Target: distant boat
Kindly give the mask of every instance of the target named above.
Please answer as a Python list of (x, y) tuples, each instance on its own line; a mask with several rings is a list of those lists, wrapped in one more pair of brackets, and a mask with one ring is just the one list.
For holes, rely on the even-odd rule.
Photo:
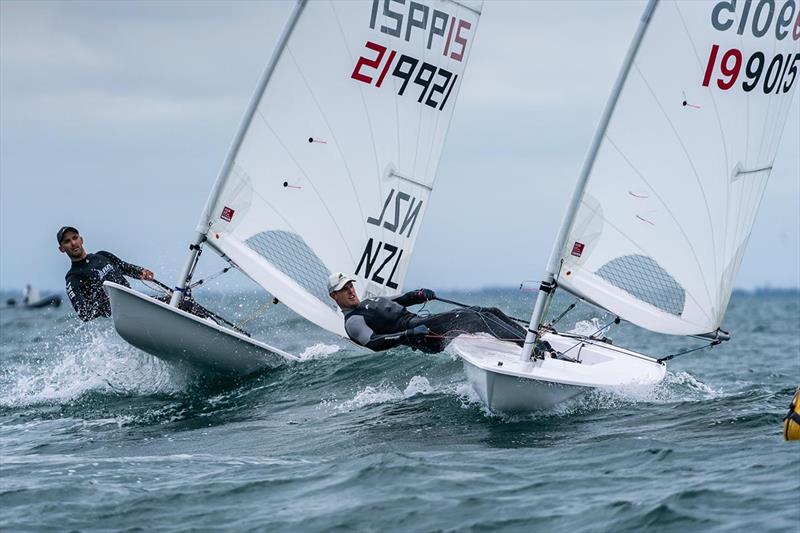
[(49, 307), (58, 307), (61, 305), (62, 299), (60, 295), (51, 295), (43, 297), (30, 284), (27, 285), (22, 298), (19, 302), (13, 298), (8, 299), (5, 304), (9, 307), (35, 309)]
[(657, 384), (667, 372), (664, 361), (615, 346), (606, 341), (602, 330), (590, 336), (557, 332), (557, 320), (545, 322), (555, 289), (559, 289), (635, 325), (659, 333), (698, 337), (717, 343), (730, 339), (721, 326), (744, 252), (771, 169), (798, 82), (800, 19), (796, 2), (712, 2), (651, 0), (648, 4), (600, 122), (548, 262), (533, 311), (524, 350), (494, 339), (462, 335), (452, 344), (463, 361), (468, 379), (490, 409), (500, 411), (528, 411), (547, 408), (591, 389)]
[(201, 251), (208, 247), (304, 318), (336, 334), (345, 336), (343, 316), (327, 292), (327, 279), (332, 272), (342, 271), (355, 275), (361, 298), (399, 294), (430, 194), (480, 16), (481, 0), (430, 0), (410, 2), (301, 1), (297, 3), (256, 90), (200, 218), (187, 260), (168, 305), (132, 289), (106, 282), (115, 328), (126, 341), (158, 357), (238, 376), (298, 358), (222, 324), (214, 324), (176, 308), (185, 292), (203, 281), (191, 283)]

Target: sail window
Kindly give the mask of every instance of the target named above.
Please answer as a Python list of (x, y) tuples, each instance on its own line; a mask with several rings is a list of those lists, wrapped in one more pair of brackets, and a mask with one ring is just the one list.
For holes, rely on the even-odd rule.
[(315, 297), (326, 303), (329, 298), (327, 290), (327, 280), (330, 273), (321, 260), (299, 235), (290, 232), (278, 230), (271, 230), (258, 233), (247, 239), (246, 244)]
[(676, 280), (651, 257), (636, 254), (619, 257), (607, 262), (597, 271), (596, 275), (618, 288), (622, 289), (638, 299), (654, 306), (668, 313), (678, 316), (683, 312), (685, 300), (685, 290)]

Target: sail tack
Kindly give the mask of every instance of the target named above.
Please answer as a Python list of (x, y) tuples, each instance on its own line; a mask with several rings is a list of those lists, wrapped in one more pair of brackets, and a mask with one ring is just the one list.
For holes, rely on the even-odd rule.
[(673, 334), (701, 334), (714, 331), (720, 326), (767, 181), (800, 75), (800, 5), (794, 1), (759, 0), (699, 2), (665, 0), (657, 4), (594, 161), (583, 196), (562, 250), (558, 285), (638, 325), (654, 331)]
[(327, 275), (338, 270), (357, 276), (360, 296), (394, 294), (400, 291), (435, 180), (438, 163), (476, 31), (482, 2), (432, 0), (401, 3), (384, 1), (346, 2), (325, 0), (300, 4), (286, 42), (276, 53), (273, 67), (229, 166), (221, 179), (201, 227), (210, 245), (226, 255), (250, 277), (302, 316), (329, 330), (343, 334), (342, 320), (326, 290)]

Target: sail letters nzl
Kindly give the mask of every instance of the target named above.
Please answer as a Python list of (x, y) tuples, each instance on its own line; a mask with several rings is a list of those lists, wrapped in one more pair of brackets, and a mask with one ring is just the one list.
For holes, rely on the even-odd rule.
[[(370, 237), (367, 242), (354, 275), (361, 275), (365, 278), (395, 290), (398, 285), (393, 279), (403, 254), (403, 249), (387, 242), (379, 241), (375, 243), (374, 238)], [(398, 235), (405, 234), (405, 238), (410, 238), (420, 212), (423, 201), (399, 190), (391, 189), (385, 200), (379, 218), (368, 217), (366, 223), (384, 228)]]

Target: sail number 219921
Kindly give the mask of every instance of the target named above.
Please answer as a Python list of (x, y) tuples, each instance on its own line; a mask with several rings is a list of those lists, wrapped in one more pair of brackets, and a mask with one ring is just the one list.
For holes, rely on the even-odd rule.
[(375, 57), (369, 58), (363, 56), (359, 58), (352, 73), (350, 78), (369, 84), (374, 83), (376, 87), (380, 87), (388, 73), (401, 81), (397, 93), (402, 96), (411, 82), (419, 86), (420, 90), (417, 101), (435, 109), (442, 110), (446, 104), (458, 76), (447, 70), (404, 54), (400, 54), (395, 62), (396, 50), (389, 50), (384, 46), (367, 40), (365, 47), (375, 53)]

